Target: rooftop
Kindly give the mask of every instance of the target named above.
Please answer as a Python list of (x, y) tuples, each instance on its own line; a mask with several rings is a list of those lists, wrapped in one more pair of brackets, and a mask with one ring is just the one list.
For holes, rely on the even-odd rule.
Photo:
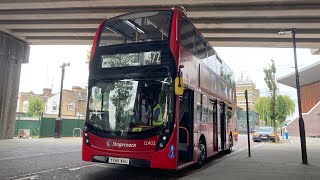
[[(300, 82), (300, 86), (302, 86), (316, 82), (320, 80), (319, 71), (320, 73), (320, 60), (319, 62), (312, 64), (299, 70)], [(296, 79), (295, 74), (294, 72), (279, 78), (278, 77), (277, 82), (294, 88), (296, 88)]]

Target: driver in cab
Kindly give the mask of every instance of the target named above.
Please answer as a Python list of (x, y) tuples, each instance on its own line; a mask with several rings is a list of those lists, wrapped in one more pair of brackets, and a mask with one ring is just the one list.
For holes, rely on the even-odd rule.
[(158, 126), (163, 124), (163, 120), (161, 114), (162, 114), (162, 110), (160, 105), (157, 101), (157, 99), (154, 99), (153, 104), (152, 115), (150, 112), (149, 117), (149, 119), (153, 120), (152, 121), (152, 126)]

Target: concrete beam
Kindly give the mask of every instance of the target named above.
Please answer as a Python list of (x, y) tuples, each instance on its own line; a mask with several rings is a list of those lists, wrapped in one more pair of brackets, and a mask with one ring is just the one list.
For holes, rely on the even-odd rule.
[[(202, 33), (203, 36), (207, 38), (245, 38), (268, 38), (273, 39), (292, 38), (292, 36), (290, 35), (286, 35), (280, 36), (276, 31), (274, 34), (268, 33), (258, 33), (254, 34), (242, 33)], [(312, 38), (312, 39), (316, 38), (320, 38), (320, 34), (302, 34), (300, 33), (295, 35), (297, 39), (302, 38)]]
[(82, 1), (81, 0), (77, 1), (43, 1), (40, 3), (36, 0), (35, 1), (29, 0), (30, 1), (16, 2), (5, 1), (1, 3), (0, 10), (21, 9), (57, 9), (74, 8), (78, 8), (109, 7), (115, 7), (113, 8), (122, 7), (138, 7), (136, 6), (144, 7), (148, 7), (179, 6), (184, 6), (189, 7), (187, 6), (202, 5), (242, 5), (246, 6), (247, 5), (274, 5), (297, 4), (319, 4), (319, 1), (315, 0), (308, 0), (307, 2), (302, 0), (227, 0), (229, 1), (221, 0), (196, 0), (198, 1), (190, 0), (177, 0), (173, 1), (169, 0), (155, 1), (150, 1), (132, 0), (128, 1), (108, 0), (104, 0), (96, 1), (92, 0)]
[[(230, 11), (204, 11), (188, 12), (188, 17), (193, 18), (240, 18), (238, 17), (245, 18), (315, 18), (320, 17), (319, 9), (303, 9), (301, 10), (252, 10)], [(0, 20), (48, 20), (52, 19), (56, 20), (63, 19), (105, 19), (109, 18), (123, 14), (123, 12), (113, 13), (106, 12), (96, 13), (58, 13), (54, 12), (49, 14), (47, 13), (40, 14), (32, 13), (34, 14), (29, 14), (21, 12), (21, 14), (0, 14)]]
[[(241, 39), (237, 38), (232, 40), (232, 38), (228, 39), (223, 38), (219, 39), (209, 39), (209, 43), (214, 47), (255, 47), (276, 48), (290, 48), (292, 47), (292, 43), (290, 39), (287, 39), (287, 41), (274, 42), (269, 40), (265, 41), (265, 39), (263, 39), (259, 41), (253, 41), (253, 39), (245, 40), (247, 39)], [(93, 39), (87, 38), (76, 38), (66, 37), (62, 38), (52, 37), (54, 38), (42, 39), (40, 38), (36, 39), (33, 38), (27, 40), (32, 45), (92, 45)], [(315, 48), (320, 47), (320, 40), (317, 42), (297, 42), (297, 47), (300, 48)]]
[(259, 23), (218, 23), (214, 24), (204, 23), (195, 23), (195, 26), (199, 29), (278, 29), (280, 30), (284, 28), (288, 28), (307, 29), (320, 29), (320, 23), (274, 23), (266, 23), (263, 22)]
[[(202, 33), (202, 35), (206, 38), (268, 38), (272, 39), (274, 38), (278, 39), (285, 38), (291, 38), (291, 36), (289, 35), (281, 36), (277, 34), (277, 30), (273, 33), (254, 33), (256, 34), (250, 33)], [(61, 37), (65, 36), (72, 37), (84, 37), (88, 36), (91, 37), (95, 35), (95, 31), (93, 30), (89, 32), (85, 32), (79, 31), (74, 30), (73, 32), (68, 31), (66, 32), (61, 31), (59, 32), (53, 32), (55, 31), (50, 32), (46, 31), (42, 32), (17, 32), (13, 33), (17, 36), (22, 37), (52, 37), (56, 36)], [(296, 38), (312, 38), (312, 39), (316, 38), (320, 38), (320, 34), (302, 34), (300, 33), (296, 35)], [(114, 36), (114, 34), (110, 34), (109, 36)]]

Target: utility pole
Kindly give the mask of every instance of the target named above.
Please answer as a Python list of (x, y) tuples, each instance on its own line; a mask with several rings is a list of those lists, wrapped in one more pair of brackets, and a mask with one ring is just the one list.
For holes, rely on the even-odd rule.
[(281, 30), (278, 34), (280, 35), (291, 34), (292, 36), (293, 47), (294, 55), (295, 70), (296, 82), (297, 95), (298, 103), (299, 118), (299, 122), (300, 140), (301, 144), (302, 160), (303, 164), (308, 164), (307, 154), (306, 145), (305, 129), (304, 122), (302, 115), (301, 103), (300, 90), (299, 75), (297, 62), (296, 47), (296, 36), (295, 38), (296, 33), (296, 29), (294, 28), (293, 28), (289, 30)]
[(60, 94), (59, 105), (58, 112), (58, 116), (55, 121), (55, 129), (54, 138), (61, 138), (62, 136), (62, 123), (61, 112), (62, 98), (63, 84), (65, 69), (66, 66), (70, 66), (70, 63), (64, 63), (60, 66), (62, 71), (61, 79)]
[(249, 114), (248, 101), (248, 97), (247, 90), (245, 90), (246, 107), (247, 123), (247, 128), (248, 144), (248, 157), (251, 157), (251, 153), (250, 142), (250, 132), (248, 131), (250, 131), (249, 127), (250, 129), (249, 118)]

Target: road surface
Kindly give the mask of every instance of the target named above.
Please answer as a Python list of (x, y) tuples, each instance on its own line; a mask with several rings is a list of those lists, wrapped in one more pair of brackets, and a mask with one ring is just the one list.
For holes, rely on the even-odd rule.
[[(176, 172), (161, 170), (156, 170), (139, 168), (117, 165), (83, 162), (81, 159), (81, 138), (69, 138), (55, 139), (51, 138), (41, 139), (26, 139), (0, 140), (0, 179), (16, 179), (20, 180), (35, 179), (66, 179), (70, 180), (75, 179), (88, 179), (92, 180), (99, 179), (110, 179), (114, 180), (119, 179), (151, 179), (155, 180), (170, 179), (176, 179), (183, 177), (211, 166), (220, 161), (231, 156), (239, 151), (246, 150), (247, 142), (246, 136), (240, 134), (239, 139), (239, 143), (233, 148), (233, 152), (229, 155), (218, 155), (217, 157), (211, 158), (207, 161), (203, 168), (199, 169), (195, 167), (191, 167), (181, 171)], [(253, 147), (258, 144), (251, 141)]]

